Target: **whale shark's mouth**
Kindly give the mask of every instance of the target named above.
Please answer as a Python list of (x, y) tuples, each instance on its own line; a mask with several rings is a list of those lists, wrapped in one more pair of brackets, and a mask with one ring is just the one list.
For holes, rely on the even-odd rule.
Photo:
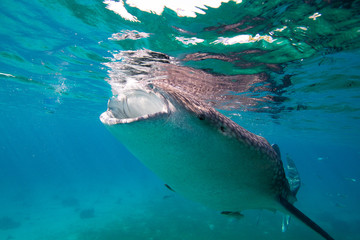
[(140, 89), (131, 89), (124, 91), (116, 97), (111, 98), (108, 102), (108, 107), (107, 111), (101, 114), (100, 119), (103, 123), (109, 125), (129, 123), (141, 120), (152, 118), (163, 115), (167, 115), (171, 113), (174, 109), (171, 103), (160, 94), (161, 93)]

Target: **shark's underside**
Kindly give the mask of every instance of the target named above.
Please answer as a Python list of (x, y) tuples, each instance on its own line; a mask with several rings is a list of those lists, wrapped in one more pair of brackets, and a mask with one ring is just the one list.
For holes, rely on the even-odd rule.
[[(246, 209), (260, 209), (279, 210), (287, 214), (295, 216), (324, 237), (329, 240), (333, 238), (301, 212), (293, 206), (299, 185), (299, 181), (291, 181), (291, 185), (286, 177), (282, 161), (277, 147), (272, 147), (265, 139), (246, 130), (213, 108), (207, 100), (209, 95), (223, 91), (220, 87), (215, 86), (219, 81), (209, 82), (204, 88), (196, 79), (191, 82), (191, 75), (184, 78), (184, 74), (178, 74), (185, 69), (162, 62), (156, 68), (154, 75), (160, 69), (168, 74), (159, 77), (155, 77), (150, 81), (122, 89), (108, 102), (108, 110), (101, 115), (100, 119), (115, 136), (142, 162), (167, 183), (171, 189), (184, 196), (212, 208), (228, 213), (236, 213)], [(248, 81), (249, 76), (245, 76), (243, 81)]]

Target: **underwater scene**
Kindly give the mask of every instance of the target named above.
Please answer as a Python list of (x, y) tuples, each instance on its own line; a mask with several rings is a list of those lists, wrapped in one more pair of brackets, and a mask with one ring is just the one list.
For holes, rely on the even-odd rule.
[(19, 1), (0, 0), (0, 240), (284, 240), (316, 240), (327, 239), (360, 240), (360, 1), (306, 0), (250, 0), (49, 0)]

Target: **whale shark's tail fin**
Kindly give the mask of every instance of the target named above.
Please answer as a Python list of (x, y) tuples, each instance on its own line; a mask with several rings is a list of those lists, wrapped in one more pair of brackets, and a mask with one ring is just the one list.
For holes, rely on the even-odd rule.
[(287, 210), (294, 216), (300, 220), (304, 223), (322, 236), (327, 240), (334, 240), (334, 238), (333, 238), (318, 225), (314, 222), (308, 217), (298, 209), (295, 207), (284, 198), (280, 196), (279, 200), (280, 200), (281, 205)]

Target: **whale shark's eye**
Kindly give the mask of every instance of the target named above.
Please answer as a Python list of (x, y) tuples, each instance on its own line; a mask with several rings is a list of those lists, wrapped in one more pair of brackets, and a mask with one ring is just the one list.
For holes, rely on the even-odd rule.
[(224, 132), (226, 131), (226, 128), (223, 126), (221, 126), (220, 129), (223, 133)]

